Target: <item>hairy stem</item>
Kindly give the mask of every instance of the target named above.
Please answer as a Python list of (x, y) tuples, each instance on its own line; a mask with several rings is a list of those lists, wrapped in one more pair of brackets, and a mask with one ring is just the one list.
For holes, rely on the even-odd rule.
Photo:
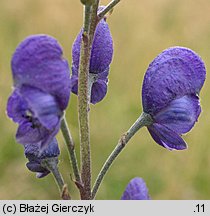
[(49, 158), (42, 160), (42, 166), (49, 170), (52, 173), (59, 189), (60, 193), (62, 199), (69, 199), (67, 200), (71, 199), (71, 198), (66, 185), (65, 186), (63, 178), (62, 176), (58, 169), (57, 165), (58, 159), (56, 158)]
[(89, 106), (88, 93), (88, 76), (89, 70), (90, 52), (87, 35), (86, 35), (84, 31), (83, 36), (83, 38), (81, 48), (81, 58), (80, 60), (79, 79), (78, 93), (79, 103), (78, 101), (79, 107), (79, 115), (80, 137), (80, 143), (81, 149), (80, 147), (81, 155), (81, 173), (82, 181), (84, 186), (84, 190), (80, 197), (83, 199), (89, 199), (90, 195), (91, 181), (91, 170), (90, 147), (89, 126), (89, 114), (88, 110)]
[(90, 30), (89, 34), (90, 46), (92, 45), (93, 40), (96, 27), (98, 22), (98, 18), (97, 13), (99, 5), (99, 0), (95, 0), (95, 1), (92, 6), (92, 12), (90, 18)]
[(90, 146), (89, 123), (89, 112), (88, 79), (90, 59), (91, 48), (90, 37), (90, 32), (89, 28), (91, 25), (91, 16), (93, 9), (93, 5), (91, 11), (87, 8), (91, 6), (85, 6), (85, 11), (84, 24), (82, 38), (80, 57), (79, 77), (78, 94), (79, 117), (80, 137), (80, 143), (81, 165), (81, 175), (83, 187), (82, 191), (80, 191), (81, 199), (91, 199), (91, 158)]
[[(94, 0), (91, 5), (86, 4), (85, 6), (84, 19), (82, 39), (80, 55), (79, 79), (78, 90), (78, 97), (79, 117), (80, 139), (80, 143), (81, 165), (81, 178), (83, 186), (82, 190), (80, 190), (81, 199), (91, 199), (91, 156), (90, 146), (89, 123), (89, 102), (90, 96), (87, 94), (90, 93), (87, 86), (90, 86), (90, 83), (88, 75), (89, 73), (89, 69), (91, 50), (92, 44), (96, 27), (99, 20), (97, 13), (99, 4), (99, 0)], [(110, 6), (109, 7), (111, 10)]]
[(98, 16), (99, 20), (103, 18), (106, 14), (112, 10), (121, 0), (115, 0), (111, 1), (101, 12), (99, 12)]
[(81, 184), (81, 179), (79, 170), (78, 165), (77, 159), (75, 151), (75, 147), (74, 142), (69, 129), (68, 126), (65, 116), (64, 116), (61, 122), (61, 130), (67, 147), (69, 154), (69, 155), (73, 170), (75, 179), (77, 184)]
[(123, 134), (114, 150), (112, 152), (104, 164), (100, 172), (99, 173), (97, 178), (94, 184), (92, 192), (92, 199), (94, 199), (102, 181), (107, 172), (117, 157), (120, 153), (125, 147), (128, 142), (135, 134), (138, 130), (144, 126), (147, 126), (151, 124), (152, 122), (151, 116), (149, 114), (143, 113), (141, 115), (136, 121), (125, 134)]
[(85, 5), (87, 6), (83, 6), (85, 7), (84, 12), (85, 13), (84, 16), (84, 32), (88, 32), (87, 33), (89, 32), (90, 24), (90, 18), (92, 7), (91, 5)]

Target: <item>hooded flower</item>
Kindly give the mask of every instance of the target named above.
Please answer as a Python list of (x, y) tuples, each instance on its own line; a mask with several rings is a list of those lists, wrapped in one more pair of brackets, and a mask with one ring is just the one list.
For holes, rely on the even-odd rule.
[[(91, 91), (90, 102), (94, 104), (100, 101), (105, 97), (107, 90), (108, 77), (110, 64), (112, 60), (113, 52), (113, 43), (112, 39), (108, 25), (103, 18), (97, 25), (93, 41), (91, 52), (89, 75), (89, 80), (93, 83)], [(78, 92), (78, 73), (79, 67), (80, 51), (82, 35), (82, 29), (74, 43), (72, 49), (72, 75), (71, 79), (72, 83), (72, 92), (77, 95)]]
[(25, 155), (26, 157), (29, 161), (26, 165), (29, 170), (37, 173), (37, 178), (42, 178), (49, 174), (50, 172), (49, 170), (42, 166), (42, 161), (45, 159), (53, 159), (54, 162), (57, 166), (58, 160), (58, 158), (57, 158), (60, 153), (58, 146), (57, 140), (54, 138), (50, 144), (50, 145), (47, 146), (41, 154), (40, 153), (40, 146), (36, 144), (28, 144), (24, 145), (25, 151)]
[(121, 200), (150, 200), (150, 197), (148, 193), (148, 189), (146, 185), (146, 184), (142, 178), (136, 177), (131, 180), (127, 186), (121, 198)]
[(43, 150), (54, 143), (53, 139), (59, 130), (61, 118), (65, 109), (68, 104), (70, 93), (70, 75), (67, 61), (62, 56), (62, 49), (55, 39), (46, 35), (32, 35), (34, 36), (27, 37), (17, 48), (13, 55), (11, 65), (14, 84), (14, 88), (12, 93), (8, 100), (7, 109), (7, 113), (10, 118), (19, 125), (16, 135), (17, 142), (23, 144), (26, 149), (32, 149), (39, 146)]
[(152, 124), (148, 126), (148, 130), (155, 141), (162, 146), (170, 150), (176, 149), (177, 150), (181, 150), (187, 148), (187, 145), (181, 137), (181, 135), (191, 130), (200, 115), (201, 109), (199, 101), (199, 93), (204, 83), (206, 73), (205, 66), (201, 58), (196, 53), (189, 49), (182, 47), (173, 47), (164, 51), (153, 60), (146, 72), (143, 83), (142, 92), (143, 109), (145, 113), (150, 114), (153, 120)]

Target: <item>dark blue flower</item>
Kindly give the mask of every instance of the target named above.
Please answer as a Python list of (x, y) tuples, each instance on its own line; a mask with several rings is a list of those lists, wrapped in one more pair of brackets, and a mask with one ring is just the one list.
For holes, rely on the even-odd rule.
[(148, 189), (146, 185), (146, 184), (142, 178), (136, 177), (131, 180), (127, 186), (121, 198), (121, 200), (150, 200), (150, 197), (148, 193)]
[[(112, 39), (108, 25), (103, 18), (97, 25), (93, 41), (91, 52), (90, 65), (89, 74), (89, 78), (93, 83), (91, 91), (90, 102), (94, 104), (102, 100), (105, 96), (107, 92), (107, 88), (109, 69), (113, 54), (113, 43)], [(72, 92), (77, 95), (78, 92), (78, 73), (79, 67), (80, 51), (82, 35), (82, 29), (74, 43), (72, 49), (72, 75), (71, 79), (72, 83)]]
[(13, 55), (11, 64), (14, 83), (14, 89), (8, 100), (7, 109), (7, 114), (13, 121), (19, 125), (16, 135), (17, 141), (29, 149), (29, 145), (31, 149), (38, 147), (43, 150), (49, 148), (48, 145), (54, 145), (53, 139), (58, 132), (60, 127), (60, 122), (64, 111), (67, 107), (70, 95), (70, 74), (67, 61), (62, 56), (62, 49), (55, 39), (46, 35), (34, 35), (25, 39), (17, 48)]
[(201, 109), (199, 99), (199, 93), (204, 83), (206, 74), (205, 66), (201, 58), (196, 53), (189, 49), (182, 47), (173, 47), (164, 51), (154, 59), (152, 63), (149, 66), (145, 75), (142, 90), (142, 99), (144, 112), (150, 114), (154, 122), (147, 128), (155, 141), (162, 146), (170, 150), (176, 149), (181, 150), (187, 148), (187, 145), (181, 137), (181, 135), (191, 130), (200, 115)]
[(24, 145), (25, 151), (25, 155), (26, 157), (29, 161), (26, 165), (29, 170), (33, 172), (36, 172), (38, 178), (42, 178), (49, 174), (50, 172), (49, 170), (42, 166), (42, 161), (46, 159), (53, 159), (56, 164), (58, 163), (58, 158), (57, 158), (60, 153), (58, 146), (57, 140), (54, 138), (50, 144), (50, 145), (47, 146), (41, 154), (40, 153), (40, 146), (36, 144), (28, 144)]

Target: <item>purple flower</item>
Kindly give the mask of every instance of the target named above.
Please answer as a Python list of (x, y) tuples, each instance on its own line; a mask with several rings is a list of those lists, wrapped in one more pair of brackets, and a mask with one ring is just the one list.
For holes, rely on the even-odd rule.
[(62, 56), (62, 49), (55, 39), (46, 35), (32, 35), (34, 36), (27, 37), (17, 48), (13, 55), (11, 64), (14, 83), (14, 89), (8, 100), (7, 109), (7, 114), (14, 122), (19, 124), (16, 136), (17, 141), (25, 146), (38, 146), (44, 150), (49, 144), (53, 145), (53, 139), (59, 130), (61, 118), (65, 109), (68, 104), (70, 93), (70, 75), (67, 61)]
[[(90, 102), (94, 104), (100, 101), (105, 97), (107, 90), (108, 77), (110, 64), (112, 60), (113, 52), (113, 43), (112, 39), (108, 25), (103, 18), (97, 25), (93, 41), (91, 52), (89, 75), (89, 80), (93, 83), (91, 91)], [(72, 83), (72, 92), (77, 95), (78, 92), (78, 73), (79, 67), (80, 51), (82, 35), (82, 29), (74, 43), (72, 49), (72, 75), (71, 79)]]
[(148, 189), (146, 185), (146, 184), (142, 178), (136, 177), (131, 180), (127, 186), (121, 198), (121, 200), (150, 200), (150, 197), (148, 193)]
[(200, 115), (201, 109), (198, 95), (204, 83), (206, 73), (205, 66), (201, 58), (196, 53), (189, 49), (182, 47), (173, 47), (164, 51), (154, 59), (152, 63), (149, 66), (145, 75), (142, 90), (142, 94), (143, 108), (144, 112), (150, 114), (154, 122), (148, 127), (148, 129), (151, 135), (156, 142), (162, 146), (170, 150), (176, 149), (177, 150), (181, 150), (187, 148), (187, 145), (181, 137), (181, 135), (191, 130)]
[(52, 144), (48, 145), (46, 149), (40, 154), (40, 146), (36, 144), (28, 144), (24, 145), (25, 151), (25, 155), (29, 161), (26, 165), (29, 170), (37, 173), (37, 178), (42, 178), (49, 174), (50, 172), (49, 170), (42, 166), (42, 161), (45, 159), (49, 159), (49, 158), (53, 159), (56, 164), (58, 163), (58, 158), (57, 158), (60, 153), (58, 146), (57, 140), (54, 138), (51, 143)]

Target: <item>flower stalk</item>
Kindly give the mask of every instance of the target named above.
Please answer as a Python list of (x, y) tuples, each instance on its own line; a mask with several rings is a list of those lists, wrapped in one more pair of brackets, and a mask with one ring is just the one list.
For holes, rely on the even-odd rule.
[(61, 198), (66, 200), (70, 200), (71, 198), (66, 185), (64, 182), (63, 178), (61, 174), (58, 169), (57, 164), (57, 160), (59, 159), (55, 158), (49, 158), (42, 160), (42, 166), (49, 170), (52, 173), (55, 180), (55, 182), (56, 182), (60, 192)]
[(69, 129), (68, 126), (65, 116), (64, 116), (61, 122), (61, 130), (68, 150), (70, 159), (72, 166), (74, 174), (74, 175), (77, 185), (82, 183), (81, 182), (80, 171), (79, 171), (77, 159), (75, 151), (75, 147), (74, 142)]
[(106, 14), (113, 10), (113, 8), (122, 0), (115, 0), (111, 1), (101, 12), (99, 12), (98, 16), (99, 20), (103, 18)]

